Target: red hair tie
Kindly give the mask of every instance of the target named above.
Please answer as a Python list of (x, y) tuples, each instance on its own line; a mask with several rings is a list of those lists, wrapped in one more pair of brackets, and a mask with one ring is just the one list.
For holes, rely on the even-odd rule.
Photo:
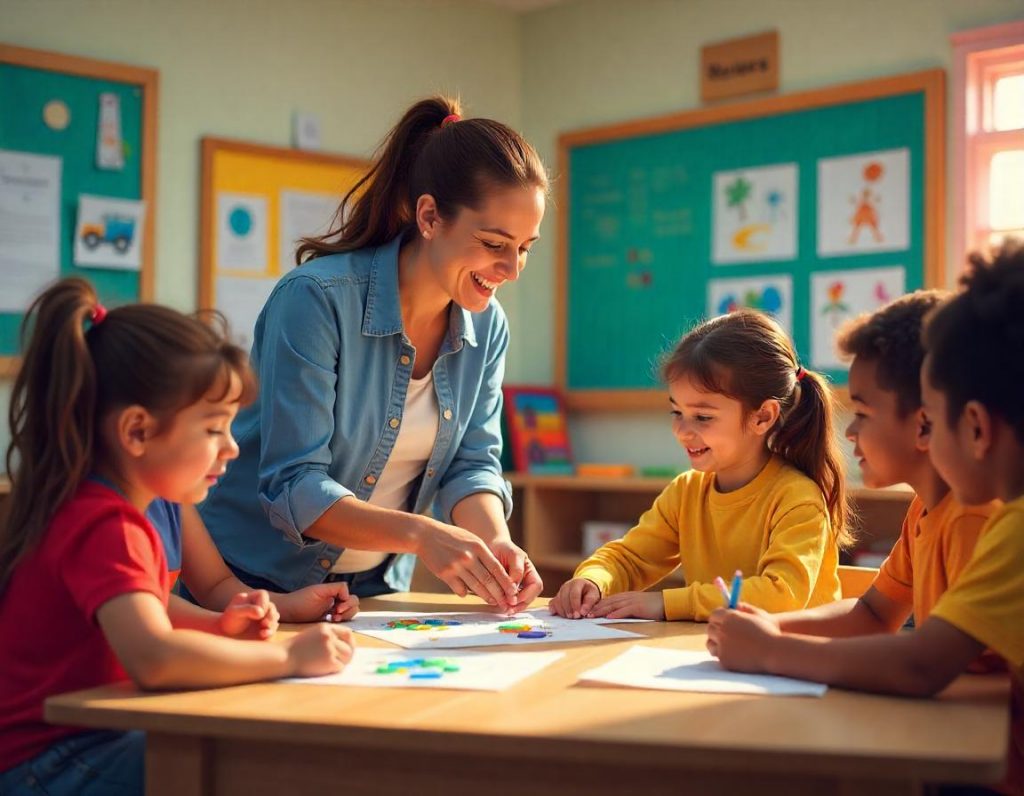
[(440, 127), (443, 128), (450, 123), (457, 122), (461, 120), (461, 115), (453, 113), (445, 117), (442, 121)]
[(798, 365), (796, 372), (796, 380), (799, 382), (803, 380), (806, 375), (806, 372), (804, 368)]
[(97, 302), (91, 314), (90, 319), (93, 327), (99, 325), (107, 317), (107, 310), (101, 303)]

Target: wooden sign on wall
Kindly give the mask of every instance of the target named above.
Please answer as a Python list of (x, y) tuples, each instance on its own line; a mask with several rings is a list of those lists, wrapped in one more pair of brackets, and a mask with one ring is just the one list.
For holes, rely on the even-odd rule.
[(702, 47), (701, 64), (701, 99), (707, 101), (777, 89), (779, 70), (778, 31), (771, 31), (766, 33)]

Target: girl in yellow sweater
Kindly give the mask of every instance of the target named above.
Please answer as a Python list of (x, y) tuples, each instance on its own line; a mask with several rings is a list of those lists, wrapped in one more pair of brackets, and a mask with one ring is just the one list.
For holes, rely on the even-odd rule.
[[(843, 467), (833, 423), (833, 399), (823, 377), (801, 368), (791, 343), (779, 325), (764, 313), (742, 310), (704, 322), (685, 336), (662, 365), (662, 376), (669, 389), (673, 433), (689, 455), (693, 468), (675, 478), (623, 539), (608, 543), (580, 565), (549, 605), (553, 613), (566, 617), (638, 618), (704, 621), (723, 599), (714, 578), (741, 572), (743, 601), (773, 612), (819, 605), (839, 599), (838, 548), (849, 541)], [(679, 565), (687, 585), (658, 592), (643, 592)]]

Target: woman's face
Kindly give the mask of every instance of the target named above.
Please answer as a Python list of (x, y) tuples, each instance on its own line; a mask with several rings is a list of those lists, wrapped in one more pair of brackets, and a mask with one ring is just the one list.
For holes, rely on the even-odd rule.
[(495, 190), (486, 195), (479, 209), (463, 208), (453, 218), (437, 221), (424, 232), (430, 243), (427, 248), (432, 270), (437, 280), (452, 301), (470, 312), (483, 312), (502, 283), (517, 280), (525, 265), (531, 247), (538, 238), (545, 207), (545, 194), (540, 188), (515, 187)]

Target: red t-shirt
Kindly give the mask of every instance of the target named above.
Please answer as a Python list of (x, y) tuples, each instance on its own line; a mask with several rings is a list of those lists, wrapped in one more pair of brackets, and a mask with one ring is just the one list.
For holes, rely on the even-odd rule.
[(84, 732), (84, 728), (53, 726), (43, 720), (43, 702), (51, 695), (127, 680), (127, 675), (108, 644), (95, 619), (96, 611), (110, 599), (129, 592), (149, 592), (168, 605), (170, 582), (160, 538), (141, 513), (110, 488), (87, 480), (57, 513), (36, 548), (21, 560), (0, 596), (0, 771), (5, 771), (33, 757), (64, 736)]

